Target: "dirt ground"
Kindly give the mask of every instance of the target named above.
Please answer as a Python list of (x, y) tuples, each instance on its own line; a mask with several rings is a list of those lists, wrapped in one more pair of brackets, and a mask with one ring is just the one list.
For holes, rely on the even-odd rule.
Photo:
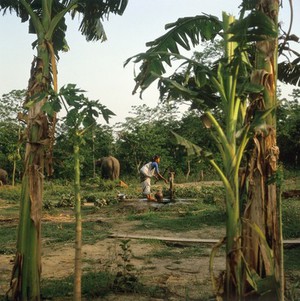
[[(100, 299), (106, 301), (129, 301), (133, 300), (142, 301), (149, 300), (153, 301), (168, 300), (172, 301), (183, 300), (203, 301), (212, 300), (213, 293), (211, 277), (209, 271), (209, 258), (213, 244), (209, 243), (204, 244), (194, 243), (192, 245), (201, 246), (201, 256), (177, 256), (168, 257), (150, 256), (155, 252), (163, 251), (166, 246), (153, 240), (135, 239), (130, 239), (130, 246), (133, 256), (130, 261), (140, 282), (148, 287), (157, 286), (164, 292), (161, 297), (151, 298), (144, 295), (117, 293), (112, 293)], [(95, 214), (89, 216), (85, 219), (92, 219), (97, 222), (100, 237), (103, 225), (113, 235), (139, 235), (143, 236), (184, 239), (222, 239), (225, 235), (225, 229), (216, 228), (207, 226), (202, 229), (176, 233), (165, 230), (150, 229), (136, 230), (136, 226), (139, 222), (126, 220), (126, 213), (132, 212), (133, 207), (136, 212), (146, 211), (151, 207), (154, 211), (161, 206), (167, 205), (141, 200), (125, 200), (117, 204), (116, 214), (110, 215), (105, 207)], [(120, 260), (118, 256), (122, 250), (120, 246), (122, 238), (109, 237), (97, 240), (95, 244), (83, 244), (82, 251), (82, 267), (83, 273), (88, 272), (110, 271), (113, 275), (117, 273), (117, 265)], [(61, 279), (74, 273), (74, 243), (50, 245), (43, 238), (42, 247), (42, 280), (53, 279)], [(14, 255), (0, 255), (0, 297), (8, 290)], [(43, 222), (56, 222), (58, 226), (63, 222), (70, 222), (74, 220), (72, 212), (62, 213), (58, 216), (50, 216), (47, 212), (43, 212)], [(225, 259), (223, 254), (217, 254), (214, 260), (214, 272), (216, 276), (225, 269)], [(192, 243), (165, 242), (172, 250), (173, 254), (184, 254), (184, 248)], [(221, 185), (221, 182), (207, 183), (207, 185)], [(57, 300), (73, 300), (65, 297)], [(17, 220), (13, 221), (17, 224)]]
[[(140, 281), (147, 286), (157, 285), (166, 293), (168, 299), (155, 299), (143, 296), (117, 294), (113, 293), (103, 299), (108, 301), (119, 300), (202, 300), (208, 295), (212, 296), (212, 286), (209, 271), (209, 257), (212, 244), (202, 245), (203, 251), (203, 256), (175, 259), (155, 257), (151, 257), (150, 253), (164, 248), (163, 244), (137, 239), (130, 239), (130, 248), (133, 255), (130, 262), (135, 268), (135, 273)], [(122, 217), (125, 209), (132, 206), (138, 211), (148, 210), (150, 205), (154, 209), (161, 204), (144, 201), (125, 201), (118, 205), (120, 215), (109, 218), (102, 213), (93, 217), (99, 224), (104, 223), (110, 226), (110, 233), (117, 235), (127, 235), (131, 234), (149, 236), (198, 239), (203, 238), (223, 238), (224, 232), (208, 227), (194, 231), (175, 233), (163, 230), (149, 229), (141, 231), (134, 229), (137, 221), (129, 221)], [(90, 245), (84, 244), (82, 249), (83, 261), (82, 271), (100, 271), (109, 270), (113, 273), (117, 272), (118, 253), (121, 252), (120, 245), (122, 238), (107, 238)], [(72, 274), (74, 270), (74, 244), (67, 243), (49, 247), (43, 240), (42, 253), (42, 279), (60, 279)], [(0, 297), (8, 290), (14, 255), (0, 255)], [(62, 214), (56, 217), (50, 216), (44, 213), (43, 222), (49, 221), (58, 223), (72, 221), (73, 217), (69, 214)], [(222, 255), (215, 257), (214, 266), (216, 275), (224, 269), (225, 259)], [(179, 255), (188, 243), (168, 243)]]

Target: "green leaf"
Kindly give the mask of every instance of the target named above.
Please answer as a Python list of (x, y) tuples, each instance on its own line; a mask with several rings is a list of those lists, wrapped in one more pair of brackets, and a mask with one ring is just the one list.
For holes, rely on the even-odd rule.
[(38, 93), (30, 97), (28, 102), (25, 105), (26, 108), (30, 108), (31, 107), (36, 103), (41, 101), (45, 99), (45, 98), (48, 94), (45, 92), (40, 92), (42, 93)]
[(300, 86), (300, 57), (297, 57), (296, 59), (292, 61), (288, 60), (280, 63), (278, 65), (278, 79), (283, 82), (286, 83), (297, 86)]
[(70, 110), (67, 114), (66, 119), (66, 123), (68, 126), (72, 126), (75, 127), (77, 122), (78, 112), (77, 110), (73, 108), (73, 109)]
[(199, 45), (201, 40), (212, 40), (222, 29), (222, 22), (217, 18), (213, 16), (203, 15), (178, 19), (175, 23), (168, 24), (165, 28), (170, 30), (164, 35), (153, 41), (146, 44), (150, 49), (145, 53), (139, 54), (126, 60), (125, 67), (133, 58), (135, 63), (142, 62), (141, 70), (135, 79), (137, 83), (133, 93), (135, 93), (139, 86), (143, 91), (154, 81), (158, 78), (152, 75), (156, 74), (160, 76), (165, 73), (164, 62), (170, 66), (171, 66), (170, 54), (174, 57), (181, 54), (179, 46), (187, 50), (191, 50), (191, 45), (194, 46)]
[(82, 123), (84, 127), (84, 128), (88, 128), (90, 126), (95, 123), (95, 119), (90, 115), (86, 115), (83, 119)]
[(277, 28), (277, 24), (274, 23), (273, 20), (260, 11), (252, 11), (248, 16), (242, 19), (236, 21), (229, 27), (228, 33), (234, 35), (230, 39), (230, 41), (245, 42), (257, 41), (266, 40), (267, 37), (272, 38), (277, 38), (278, 34)]
[(170, 85), (171, 86), (183, 94), (188, 96), (189, 97), (195, 97), (199, 94), (196, 92), (195, 92), (173, 80), (166, 78), (161, 77), (161, 81), (166, 82), (164, 83), (169, 83)]
[(263, 129), (265, 122), (266, 117), (270, 114), (275, 110), (277, 106), (275, 106), (265, 110), (259, 110), (255, 111), (254, 117), (251, 123), (251, 129), (259, 127), (262, 129)]
[(76, 13), (80, 13), (83, 17), (79, 28), (82, 34), (86, 37), (87, 41), (91, 41), (95, 40), (106, 41), (106, 35), (101, 21), (105, 18), (109, 18), (110, 14), (115, 14), (122, 15), (128, 4), (128, 0), (111, 0), (109, 1), (78, 1), (78, 5), (74, 9), (72, 13), (72, 17), (75, 17)]
[(54, 110), (52, 105), (48, 102), (46, 102), (42, 107), (42, 111), (46, 112), (49, 116), (53, 116), (55, 112), (55, 110)]
[(188, 140), (179, 135), (172, 131), (171, 130), (172, 137), (173, 135), (174, 141), (175, 143), (182, 146), (186, 149), (187, 155), (188, 157), (193, 156), (200, 157), (198, 156), (203, 156), (208, 158), (212, 156), (212, 154), (203, 150), (202, 148), (194, 144)]
[(104, 119), (107, 123), (109, 123), (109, 119), (111, 116), (115, 116), (115, 114), (110, 110), (105, 107), (103, 107), (102, 109), (101, 107), (101, 112)]

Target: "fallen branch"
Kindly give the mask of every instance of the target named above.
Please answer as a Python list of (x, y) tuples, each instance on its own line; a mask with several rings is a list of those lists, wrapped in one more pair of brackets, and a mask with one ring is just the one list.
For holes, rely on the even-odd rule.
[(176, 242), (193, 243), (216, 243), (220, 240), (216, 239), (203, 239), (183, 238), (169, 237), (149, 236), (140, 235), (124, 234), (112, 234), (107, 237), (114, 238), (142, 239), (157, 240), (172, 242)]
[[(140, 235), (128, 234), (120, 234), (114, 233), (107, 236), (110, 238), (115, 238), (136, 239), (142, 239), (155, 240), (159, 240), (168, 242), (189, 243), (210, 243), (214, 244), (220, 241), (218, 240), (220, 239), (206, 239), (186, 238), (169, 237), (151, 236)], [(284, 244), (293, 245), (300, 245), (300, 238), (296, 238), (298, 239), (292, 239), (284, 240), (283, 242)]]

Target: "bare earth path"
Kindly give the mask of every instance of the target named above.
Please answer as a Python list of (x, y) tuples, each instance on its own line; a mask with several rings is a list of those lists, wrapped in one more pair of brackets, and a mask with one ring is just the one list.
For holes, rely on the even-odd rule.
[[(178, 259), (155, 256), (151, 256), (151, 252), (158, 252), (164, 249), (165, 245), (157, 242), (137, 239), (130, 239), (130, 247), (133, 255), (131, 262), (135, 268), (135, 274), (137, 274), (140, 281), (147, 286), (156, 285), (169, 292), (170, 297), (166, 300), (186, 300), (187, 295), (192, 300), (202, 300), (198, 297), (205, 297), (207, 294), (212, 295), (212, 286), (209, 271), (209, 257), (212, 244), (205, 244), (200, 247), (203, 249), (203, 256), (191, 257)], [(96, 272), (108, 270), (115, 274), (117, 270), (118, 255), (120, 252), (120, 245), (122, 238), (106, 238), (93, 244), (85, 244), (82, 249), (83, 259), (83, 271), (92, 271)], [(201, 230), (185, 232), (175, 233), (168, 231), (147, 229), (139, 232), (135, 228), (137, 221), (129, 221), (121, 216), (109, 218), (102, 214), (100, 215), (93, 215), (93, 219), (110, 225), (110, 232), (116, 234), (120, 233), (124, 235), (134, 234), (146, 236), (172, 237), (183, 238), (213, 238), (220, 239), (224, 234), (222, 231), (207, 227)], [(69, 243), (65, 244), (60, 244), (49, 247), (47, 243), (43, 240), (42, 255), (42, 280), (63, 278), (73, 273), (74, 269), (74, 245)], [(10, 276), (12, 269), (14, 255), (0, 255), (0, 295), (4, 295), (9, 287)], [(120, 204), (120, 213), (128, 206), (137, 206), (137, 210), (143, 210), (148, 206), (156, 206), (145, 202), (132, 202), (126, 201)], [(58, 223), (72, 221), (71, 215), (65, 214), (55, 217), (51, 217), (45, 214), (43, 218), (43, 222), (49, 221)], [(133, 300), (133, 296), (128, 295), (126, 299), (126, 295), (112, 294), (101, 300)], [(214, 265), (216, 274), (224, 269), (224, 259), (221, 255), (216, 257)], [(171, 244), (173, 252), (180, 254), (184, 248), (183, 244)], [(137, 300), (159, 300), (139, 296)]]

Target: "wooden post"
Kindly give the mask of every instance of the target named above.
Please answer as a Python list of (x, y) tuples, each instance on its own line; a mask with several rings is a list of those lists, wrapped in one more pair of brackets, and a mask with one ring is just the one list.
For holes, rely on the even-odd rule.
[(170, 194), (170, 201), (173, 201), (174, 199), (174, 174), (176, 173), (172, 172), (169, 172), (169, 180), (170, 186), (169, 190)]

